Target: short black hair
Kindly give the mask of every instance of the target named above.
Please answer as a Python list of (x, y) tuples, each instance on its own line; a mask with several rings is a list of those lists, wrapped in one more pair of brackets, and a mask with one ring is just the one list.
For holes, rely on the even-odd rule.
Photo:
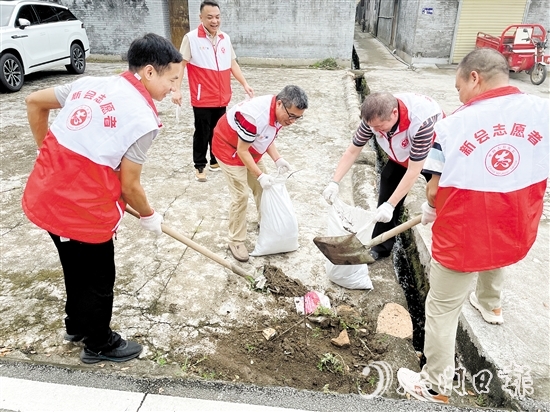
[(154, 33), (146, 33), (143, 37), (135, 39), (130, 46), (127, 55), (130, 71), (135, 72), (144, 67), (150, 65), (154, 67), (156, 71), (160, 74), (168, 67), (170, 63), (181, 63), (183, 59), (181, 54), (170, 41), (163, 37)]
[(215, 1), (209, 0), (204, 0), (206, 1), (202, 1), (200, 5), (200, 12), (202, 12), (202, 11), (205, 6), (208, 6), (217, 7), (219, 10), (220, 8), (219, 4)]

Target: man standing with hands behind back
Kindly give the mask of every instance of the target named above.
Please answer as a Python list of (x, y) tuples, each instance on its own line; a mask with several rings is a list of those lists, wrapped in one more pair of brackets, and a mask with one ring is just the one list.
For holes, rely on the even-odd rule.
[(231, 73), (243, 87), (249, 97), (254, 97), (254, 91), (248, 84), (236, 60), (236, 56), (228, 35), (220, 30), (221, 18), (219, 5), (214, 1), (205, 0), (201, 3), (199, 16), (201, 23), (198, 28), (186, 34), (183, 39), (180, 49), (183, 59), (181, 70), (176, 86), (176, 90), (172, 96), (172, 102), (181, 106), (182, 101), (181, 86), (185, 66), (187, 68), (191, 101), (194, 115), (195, 131), (193, 137), (193, 158), (196, 180), (200, 182), (207, 182), (205, 170), (207, 163), (207, 153), (209, 149), (209, 170), (214, 171), (220, 171), (219, 166), (211, 148), (213, 130), (219, 120), (225, 113), (231, 98)]

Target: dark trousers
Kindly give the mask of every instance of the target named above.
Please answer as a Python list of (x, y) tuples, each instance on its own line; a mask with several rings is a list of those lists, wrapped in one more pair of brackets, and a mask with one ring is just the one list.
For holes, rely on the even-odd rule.
[(73, 335), (85, 335), (84, 342), (87, 348), (96, 352), (105, 351), (118, 346), (121, 337), (110, 329), (113, 303), (113, 290), (115, 279), (114, 246), (112, 239), (107, 242), (99, 244), (84, 243), (72, 240), (61, 242), (60, 237), (50, 233), (58, 252), (63, 270), (67, 297), (65, 308), (66, 314), (65, 323), (67, 333)]
[(207, 153), (209, 150), (210, 164), (216, 164), (217, 160), (213, 154), (211, 145), (212, 143), (213, 131), (218, 121), (226, 112), (226, 107), (209, 108), (199, 107), (193, 107), (195, 131), (193, 137), (193, 160), (195, 168), (204, 168), (207, 164)]
[[(378, 202), (378, 207), (389, 199), (399, 184), (408, 169), (393, 161), (388, 160), (382, 171), (380, 179), (380, 186)], [(395, 227), (400, 224), (400, 218), (403, 210), (403, 206), (406, 196), (396, 205), (394, 210), (392, 220), (386, 223), (378, 222), (374, 227), (372, 235), (373, 238)], [(389, 256), (395, 243), (395, 237), (393, 237), (380, 244), (371, 248), (381, 257)], [(428, 182), (431, 178), (431, 174), (422, 174)]]

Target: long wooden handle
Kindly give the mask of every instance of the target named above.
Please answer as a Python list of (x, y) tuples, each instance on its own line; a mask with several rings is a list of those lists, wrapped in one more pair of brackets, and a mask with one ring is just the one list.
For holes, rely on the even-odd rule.
[(370, 248), (384, 242), (388, 239), (397, 235), (407, 230), (421, 222), (422, 215), (419, 215), (399, 225), (394, 228), (375, 237), (371, 241), (364, 245), (366, 248)]
[[(254, 279), (254, 277), (238, 266), (228, 261), (206, 248), (202, 246), (180, 233), (170, 228), (164, 224), (161, 224), (161, 228), (164, 233), (179, 241), (189, 247), (232, 271), (248, 280)], [(140, 218), (139, 213), (129, 206), (127, 205), (125, 211), (137, 218)]]

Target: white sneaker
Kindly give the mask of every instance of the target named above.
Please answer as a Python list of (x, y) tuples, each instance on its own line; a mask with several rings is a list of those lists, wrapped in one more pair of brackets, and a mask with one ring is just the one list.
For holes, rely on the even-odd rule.
[(494, 324), (502, 324), (503, 322), (502, 309), (500, 314), (498, 315), (493, 311), (487, 311), (479, 302), (474, 291), (470, 295), (469, 300), (472, 306), (478, 310), (481, 314), (483, 318), (487, 323)]
[(400, 368), (397, 372), (397, 377), (400, 384), (403, 389), (412, 396), (417, 399), (423, 401), (448, 404), (449, 402), (449, 397), (441, 394), (435, 393), (434, 394), (430, 393), (431, 384), (422, 378), (421, 374), (405, 368)]

